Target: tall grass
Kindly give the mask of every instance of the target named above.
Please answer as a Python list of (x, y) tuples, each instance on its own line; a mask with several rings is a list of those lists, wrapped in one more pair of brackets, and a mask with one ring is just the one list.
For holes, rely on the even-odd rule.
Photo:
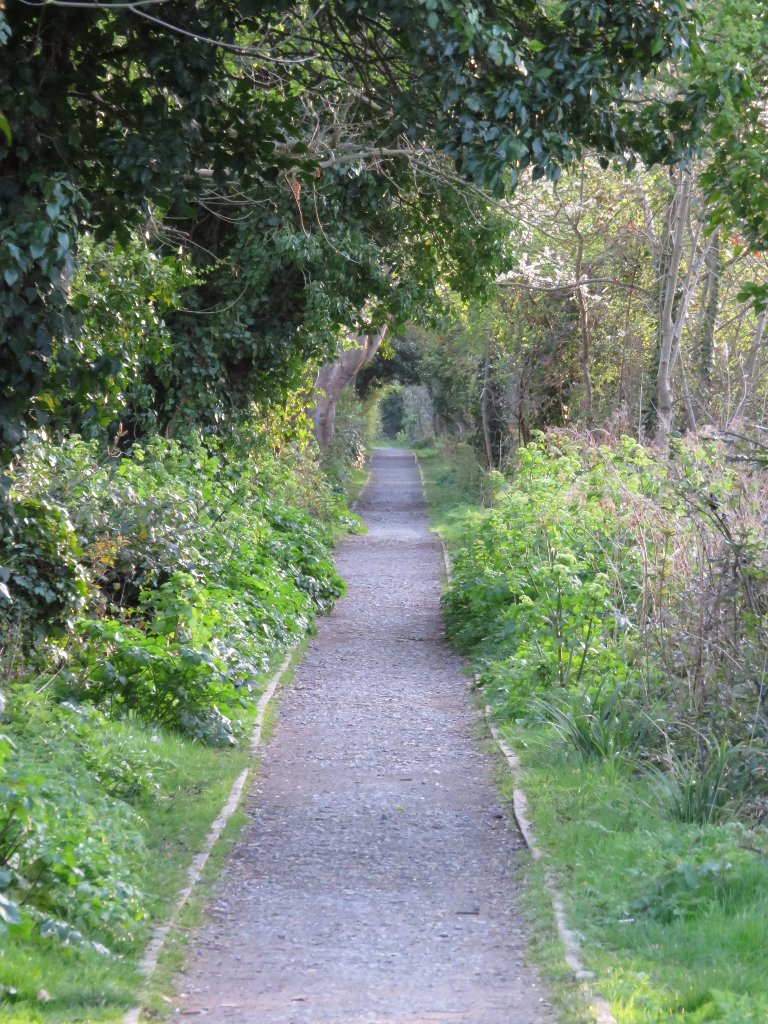
[(533, 715), (546, 721), (560, 740), (585, 760), (635, 757), (642, 752), (656, 731), (646, 711), (617, 688), (610, 692), (583, 693), (575, 692), (530, 699), (529, 706)]

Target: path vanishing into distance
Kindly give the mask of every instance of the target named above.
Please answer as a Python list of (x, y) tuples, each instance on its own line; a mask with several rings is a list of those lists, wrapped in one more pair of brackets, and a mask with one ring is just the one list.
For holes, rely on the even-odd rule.
[(554, 1020), (543, 985), (524, 961), (526, 937), (519, 909), (521, 838), (508, 823), (492, 784), (493, 760), (480, 752), (462, 666), (445, 641), (439, 606), (443, 566), (439, 543), (430, 535), (418, 471), (411, 453), (379, 448), (373, 458), (372, 477), (358, 505), (369, 533), (343, 541), (336, 560), (349, 592), (319, 627), (292, 685), (281, 695), (278, 725), (263, 753), (262, 769), (247, 802), (248, 819), (207, 908), (205, 924), (195, 935), (174, 1001), (182, 1015), (232, 1024), (550, 1024)]

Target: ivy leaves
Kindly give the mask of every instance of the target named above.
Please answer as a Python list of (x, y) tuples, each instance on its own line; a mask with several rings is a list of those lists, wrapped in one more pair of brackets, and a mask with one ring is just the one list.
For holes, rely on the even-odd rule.
[(45, 177), (33, 174), (22, 193), (17, 193), (3, 205), (4, 182), (0, 181), (0, 206), (5, 206), (5, 222), (0, 228), (0, 277), (5, 285), (0, 290), (0, 331), (4, 338), (5, 354), (0, 371), (0, 447), (9, 452), (18, 445), (24, 435), (30, 412), (30, 400), (39, 391), (51, 361), (56, 338), (65, 337), (73, 327), (73, 315), (67, 304), (63, 283), (71, 269), (81, 198), (75, 186), (64, 176)]
[[(164, 28), (136, 9), (11, 6), (0, 21), (0, 158), (0, 275), (6, 288), (0, 301), (0, 324), (9, 357), (0, 366), (0, 447), (6, 462), (29, 426), (42, 422), (31, 401), (44, 387), (53, 352), (65, 364), (86, 311), (70, 304), (69, 286), (77, 240), (87, 231), (125, 247), (150, 210), (182, 239), (191, 233), (196, 251), (212, 254), (210, 287), (185, 295), (184, 305), (200, 314), (232, 304), (226, 324), (175, 318), (162, 402), (187, 401), (186, 368), (193, 380), (191, 409), (225, 416), (232, 395), (293, 382), (305, 361), (330, 350), (340, 329), (366, 309), (397, 324), (433, 297), (443, 276), (479, 289), (497, 273), (499, 249), (489, 213), (457, 192), (461, 178), (501, 193), (526, 169), (554, 180), (587, 143), (615, 155), (637, 148), (650, 159), (667, 152), (680, 118), (671, 115), (661, 136), (637, 132), (621, 106), (635, 84), (661, 61), (683, 55), (690, 18), (681, 0), (653, 3), (568, 0), (554, 7), (521, 0), (496, 3), (430, 0), (408, 5), (380, 0), (331, 0), (308, 20), (299, 5), (207, 0), (191, 5), (172, 0), (163, 7)], [(102, 387), (108, 396), (121, 372), (106, 362)], [(93, 407), (94, 390), (88, 387), (82, 401)], [(135, 373), (131, 355), (121, 373)]]
[(619, 157), (629, 150), (653, 161), (662, 154), (652, 138), (635, 131), (623, 105), (626, 98), (656, 66), (667, 59), (683, 60), (692, 24), (686, 3), (638, 4), (587, 3), (571, 0), (553, 10), (535, 4), (470, 5), (424, 0), (420, 20), (406, 12), (390, 14), (414, 54), (412, 60), (420, 72), (403, 95), (403, 110), (426, 107), (419, 115), (427, 117), (444, 150), (453, 156), (461, 173), (499, 192), (517, 181), (520, 171), (531, 166), (533, 176), (556, 180), (587, 144)]

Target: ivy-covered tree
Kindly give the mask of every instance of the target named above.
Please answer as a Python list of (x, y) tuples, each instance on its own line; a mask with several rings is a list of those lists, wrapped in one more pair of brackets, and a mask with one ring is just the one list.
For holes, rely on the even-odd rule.
[[(568, 1), (557, 3), (428, 0), (406, 5), (385, 0), (332, 0), (311, 12), (305, 5), (244, 0), (170, 0), (159, 7), (58, 2), (13, 4), (0, 15), (0, 108), (9, 124), (0, 134), (0, 324), (5, 352), (0, 373), (0, 439), (6, 459), (36, 417), (35, 404), (54, 356), (65, 364), (80, 323), (68, 291), (79, 237), (85, 230), (126, 243), (131, 229), (153, 217), (207, 249), (218, 271), (209, 279), (217, 300), (189, 304), (203, 318), (236, 288), (265, 295), (265, 303), (240, 308), (232, 338), (220, 334), (212, 364), (200, 347), (206, 331), (180, 327), (164, 387), (166, 399), (177, 394), (177, 367), (201, 367), (208, 405), (228, 394), (239, 369), (261, 366), (275, 381), (329, 341), (332, 333), (373, 303), (405, 311), (401, 296), (434, 286), (434, 269), (425, 250), (428, 232), (441, 227), (429, 214), (427, 191), (417, 211), (411, 189), (392, 206), (408, 175), (436, 182), (438, 211), (445, 211), (445, 189), (460, 179), (501, 192), (526, 168), (555, 179), (586, 142), (609, 154), (665, 158), (673, 152), (675, 131), (691, 120), (685, 103), (669, 112), (663, 129), (648, 131), (626, 102), (643, 75), (684, 51), (690, 16), (683, 0)], [(307, 210), (299, 208), (296, 193), (323, 184), (318, 229), (306, 233)], [(204, 225), (212, 194), (231, 207), (212, 230), (214, 243)], [(326, 244), (331, 216), (336, 240), (348, 232), (374, 256), (360, 260), (359, 248)], [(313, 316), (319, 305), (334, 315), (323, 317), (324, 342), (318, 344)], [(379, 244), (388, 221), (398, 243)], [(407, 232), (415, 214), (423, 221), (416, 237)], [(325, 272), (333, 246), (340, 251), (331, 272)], [(223, 267), (229, 267), (230, 288), (221, 288)], [(456, 223), (447, 234), (460, 238)]]

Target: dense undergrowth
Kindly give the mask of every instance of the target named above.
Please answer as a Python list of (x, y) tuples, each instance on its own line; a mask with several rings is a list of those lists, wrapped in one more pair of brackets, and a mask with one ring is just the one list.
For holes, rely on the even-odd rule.
[(487, 474), (482, 487), (439, 459), (428, 460), (428, 490), (437, 507), (479, 496), (488, 507), (469, 509), (451, 527), (454, 572), (444, 602), (448, 631), (477, 674), (479, 687), (522, 758), (535, 825), (570, 902), (572, 919), (585, 938), (585, 955), (620, 1024), (694, 1021), (739, 1024), (767, 1019), (768, 991), (764, 974), (768, 888), (765, 631), (768, 573), (763, 507), (765, 476), (757, 451), (730, 453), (716, 440), (691, 446), (680, 441), (667, 461), (626, 438), (604, 447), (558, 430), (521, 449), (507, 474)]
[(329, 609), (343, 588), (329, 555), (338, 530), (355, 527), (339, 491), (331, 488), (302, 432), (286, 441), (284, 426), (267, 421), (245, 424), (224, 441), (149, 439), (125, 452), (73, 437), (59, 443), (30, 439), (13, 473), (10, 528), (1, 539), (4, 703), (0, 745), (0, 1003), (4, 1020), (110, 1019), (136, 995), (135, 963), (153, 921), (161, 918), (233, 779), (246, 762), (243, 746), (262, 682), (277, 658), (311, 628), (314, 616)]

